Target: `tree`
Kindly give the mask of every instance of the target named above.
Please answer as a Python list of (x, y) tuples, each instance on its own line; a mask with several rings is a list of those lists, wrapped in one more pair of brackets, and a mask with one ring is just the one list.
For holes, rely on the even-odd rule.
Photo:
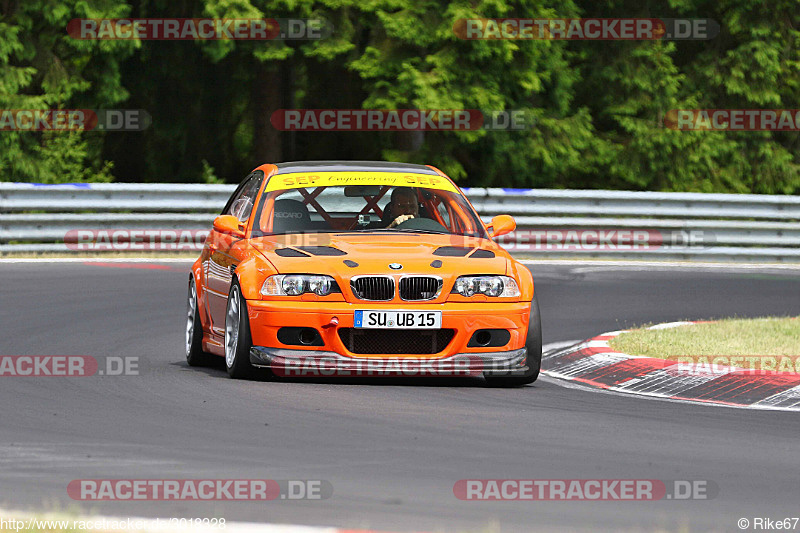
[[(128, 95), (119, 83), (118, 62), (134, 50), (135, 43), (122, 41), (84, 41), (71, 38), (66, 33), (67, 24), (71, 18), (92, 18), (125, 16), (128, 7), (111, 0), (100, 0), (91, 4), (78, 0), (27, 0), (23, 2), (6, 1), (0, 4), (0, 108), (10, 110), (105, 108), (123, 101)], [(0, 135), (0, 174), (5, 180), (46, 182), (110, 181), (112, 162), (101, 160), (102, 134), (95, 132), (49, 132), (5, 131)]]

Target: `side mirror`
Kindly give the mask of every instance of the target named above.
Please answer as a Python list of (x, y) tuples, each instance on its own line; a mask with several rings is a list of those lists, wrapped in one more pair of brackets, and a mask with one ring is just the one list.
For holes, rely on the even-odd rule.
[(515, 230), (516, 228), (516, 223), (512, 216), (506, 215), (498, 215), (493, 218), (487, 228), (487, 229), (491, 228), (489, 231), (492, 238), (507, 234)]
[(231, 215), (220, 215), (214, 219), (213, 224), (214, 231), (215, 230), (222, 233), (230, 234), (234, 236), (242, 238), (244, 237), (244, 233), (242, 225), (236, 217)]

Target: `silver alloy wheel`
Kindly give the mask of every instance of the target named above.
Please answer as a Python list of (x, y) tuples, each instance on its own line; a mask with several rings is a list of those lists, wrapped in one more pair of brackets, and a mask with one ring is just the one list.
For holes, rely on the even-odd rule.
[(229, 369), (233, 367), (238, 345), (240, 315), (239, 294), (239, 289), (235, 284), (231, 291), (227, 307), (225, 327), (225, 352), (226, 364)]
[(185, 346), (187, 357), (191, 350), (192, 342), (194, 334), (196, 309), (196, 292), (194, 280), (192, 280), (189, 285), (189, 293), (187, 305), (186, 341)]

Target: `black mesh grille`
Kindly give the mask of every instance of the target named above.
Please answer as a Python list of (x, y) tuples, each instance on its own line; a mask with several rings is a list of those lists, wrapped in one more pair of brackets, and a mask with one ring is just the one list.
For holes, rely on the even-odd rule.
[(351, 287), (356, 298), (364, 300), (381, 301), (385, 301), (393, 299), (394, 295), (394, 281), (392, 278), (375, 276), (365, 276), (351, 280)]
[(340, 328), (338, 332), (341, 340), (347, 349), (354, 354), (383, 354), (387, 355), (410, 354), (435, 354), (443, 351), (454, 337), (455, 330), (451, 329), (427, 330), (396, 330), (378, 329)]
[(412, 301), (429, 300), (435, 298), (442, 286), (442, 280), (434, 277), (420, 276), (402, 277), (399, 284), (400, 292), (400, 296), (403, 300)]

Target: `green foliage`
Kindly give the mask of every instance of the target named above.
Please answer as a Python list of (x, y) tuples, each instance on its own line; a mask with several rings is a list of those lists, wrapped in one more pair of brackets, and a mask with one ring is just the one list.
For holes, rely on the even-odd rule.
[(221, 184), (225, 182), (216, 176), (215, 169), (209, 164), (207, 160), (204, 159), (201, 161), (202, 165), (201, 182), (208, 184)]
[[(135, 43), (120, 41), (80, 41), (68, 36), (65, 29), (69, 21), (74, 18), (122, 17), (128, 13), (128, 6), (113, 0), (26, 0), (22, 2), (5, 2), (0, 10), (0, 109), (63, 109), (107, 107), (124, 101), (129, 95), (122, 86), (117, 66), (119, 61), (134, 51)], [(29, 181), (50, 183), (94, 181), (111, 181), (113, 163), (102, 159), (103, 136), (95, 133), (3, 131), (0, 135), (0, 176), (6, 181)]]
[[(3, 132), (0, 136), (0, 180), (53, 181), (111, 180), (112, 163), (117, 179), (136, 181), (238, 181), (266, 159), (379, 159), (431, 163), (468, 186), (604, 188), (644, 190), (800, 194), (798, 132), (675, 131), (663, 125), (669, 111), (680, 109), (794, 109), (800, 99), (800, 17), (796, 1), (708, 0), (389, 0), (184, 0), (10, 0), (0, 4), (0, 109), (20, 109), (125, 107), (146, 109), (155, 119), (150, 129), (140, 133), (41, 133)], [(82, 41), (69, 38), (64, 29), (71, 18), (128, 17), (324, 18), (335, 27), (327, 39), (302, 41)], [(573, 18), (711, 18), (721, 25), (720, 35), (708, 41), (622, 41), (462, 40), (452, 29), (458, 19), (478, 17)], [(363, 133), (276, 132), (269, 124), (269, 115), (278, 108), (525, 110), (534, 126), (522, 131)]]

